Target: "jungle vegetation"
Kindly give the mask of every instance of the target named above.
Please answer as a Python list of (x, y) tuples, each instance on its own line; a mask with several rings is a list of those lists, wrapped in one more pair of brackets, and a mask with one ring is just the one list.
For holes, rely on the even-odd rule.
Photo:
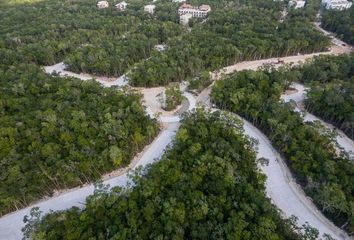
[(307, 97), (305, 101), (305, 105), (306, 109), (326, 121), (331, 123), (343, 131), (349, 137), (354, 140), (354, 53), (346, 55), (334, 56), (323, 56), (317, 57), (300, 68), (293, 71), (298, 72), (299, 76), (299, 81), (310, 87), (307, 93)]
[[(0, 31), (0, 66), (7, 66), (19, 63), (33, 63), (41, 65), (50, 65), (63, 61), (68, 65), (69, 70), (76, 72), (87, 72), (95, 75), (120, 76), (129, 72), (130, 84), (136, 86), (154, 86), (193, 79), (205, 71), (212, 71), (239, 61), (323, 51), (329, 46), (329, 40), (316, 30), (306, 15), (291, 13), (282, 23), (280, 20), (281, 12), (286, 3), (269, 0), (237, 1), (190, 1), (195, 5), (206, 3), (211, 5), (212, 11), (206, 20), (196, 21), (190, 29), (183, 28), (179, 23), (177, 11), (179, 5), (168, 0), (156, 1), (156, 14), (152, 16), (143, 11), (143, 6), (148, 2), (140, 0), (131, 0), (125, 12), (114, 9), (114, 1), (109, 1), (111, 6), (106, 9), (97, 9), (95, 0), (59, 1), (51, 0), (37, 1), (9, 0), (0, 3), (1, 26)], [(168, 48), (161, 52), (155, 50), (155, 44), (166, 44)]]
[(198, 76), (205, 71), (213, 71), (241, 61), (300, 54), (327, 50), (330, 41), (315, 29), (308, 16), (292, 13), (281, 22), (281, 11), (284, 3), (271, 1), (256, 2), (245, 1), (250, 4), (232, 5), (214, 9), (205, 21), (195, 24), (188, 34), (184, 34), (176, 38), (170, 38), (167, 42), (169, 47), (166, 51), (155, 53), (147, 60), (136, 64), (129, 75), (131, 84), (135, 86), (150, 86), (165, 85), (171, 82), (179, 82), (185, 80), (191, 80)]
[(73, 187), (97, 180), (105, 173), (129, 164), (134, 155), (138, 152), (156, 136), (159, 130), (157, 121), (149, 118), (141, 104), (141, 96), (131, 91), (124, 91), (113, 88), (105, 88), (93, 80), (84, 82), (77, 79), (46, 75), (40, 68), (32, 65), (23, 64), (5, 71), (0, 70), (0, 181), (0, 215), (23, 207), (41, 198), (51, 196), (54, 191)]
[[(290, 219), (282, 219), (279, 212), (265, 195), (264, 176), (257, 166), (256, 155), (252, 148), (256, 142), (245, 137), (240, 121), (235, 118), (226, 117), (217, 112), (213, 113), (206, 113), (199, 111), (192, 114), (188, 114), (185, 118), (172, 147), (164, 154), (161, 160), (132, 175), (133, 183), (131, 187), (125, 188), (116, 187), (109, 191), (105, 188), (97, 190), (95, 194), (87, 198), (86, 206), (82, 209), (75, 207), (65, 211), (51, 213), (40, 220), (38, 211), (33, 211), (32, 216), (26, 218), (28, 223), (23, 230), (26, 236), (32, 239), (174, 239), (265, 239), (270, 240), (315, 239), (319, 232), (306, 225), (299, 228), (294, 225), (294, 221)], [(300, 233), (300, 229), (304, 230), (305, 234)]]
[(349, 234), (353, 234), (354, 228), (354, 184), (353, 180), (354, 172), (354, 166), (345, 153), (338, 152), (330, 138), (318, 131), (314, 124), (304, 123), (299, 113), (295, 111), (292, 103), (280, 103), (280, 94), (288, 87), (290, 83), (298, 78), (297, 73), (286, 69), (277, 70), (273, 69), (266, 69), (257, 71), (243, 71), (230, 76), (223, 80), (216, 82), (211, 93), (212, 100), (218, 107), (232, 111), (247, 119), (264, 132), (278, 151), (284, 156), (287, 164), (298, 182), (322, 212), (340, 227), (346, 230)]
[(344, 41), (350, 44), (354, 44), (354, 7), (344, 10), (340, 11), (336, 10), (324, 10), (322, 14), (321, 25), (323, 28), (329, 31), (336, 33), (336, 35)]
[(164, 94), (163, 104), (162, 108), (167, 111), (170, 111), (176, 109), (178, 105), (179, 105), (182, 103), (183, 97), (182, 93), (179, 88), (179, 85), (172, 85), (171, 84), (165, 89)]

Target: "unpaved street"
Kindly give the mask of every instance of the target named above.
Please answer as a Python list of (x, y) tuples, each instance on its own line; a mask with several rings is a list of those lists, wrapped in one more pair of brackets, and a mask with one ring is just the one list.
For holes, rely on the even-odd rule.
[[(350, 158), (354, 159), (354, 141), (351, 139), (343, 132), (341, 130), (326, 122), (317, 117), (303, 109), (301, 111), (299, 107), (295, 109), (300, 112), (300, 111), (303, 112), (304, 121), (309, 122), (319, 121), (325, 128), (336, 131), (337, 135), (336, 140), (340, 148), (341, 147), (342, 148), (349, 154)], [(297, 90), (295, 93), (287, 95), (282, 95), (281, 98), (286, 102), (293, 100), (298, 105), (302, 105), (300, 104), (304, 101), (306, 94), (306, 88), (301, 84), (297, 83), (291, 86)]]
[[(286, 166), (283, 162), (278, 153), (274, 150), (269, 141), (260, 131), (250, 124), (243, 120), (246, 134), (259, 140), (258, 153), (258, 157), (267, 157), (270, 161), (269, 166), (262, 167), (262, 171), (267, 175), (266, 187), (268, 196), (272, 199), (276, 206), (282, 210), (286, 216), (294, 215), (298, 217), (300, 225), (308, 221), (313, 226), (319, 229), (320, 233), (328, 233), (338, 239), (347, 239), (346, 234), (335, 226), (325, 218), (307, 198), (303, 192), (292, 179)], [(22, 218), (29, 213), (31, 208), (37, 206), (45, 213), (51, 210), (63, 210), (73, 206), (82, 206), (87, 196), (93, 193), (94, 188), (92, 184), (81, 188), (77, 188), (53, 198), (38, 203), (26, 208), (4, 216), (0, 220), (0, 239), (13, 240), (22, 239), (21, 229), (23, 226)], [(138, 159), (134, 163), (133, 168), (146, 165), (161, 157), (167, 145), (171, 143), (178, 128), (180, 117), (177, 115), (160, 117), (160, 121), (164, 123), (166, 127), (155, 140), (152, 144), (148, 146)], [(254, 61), (242, 62), (225, 68), (217, 74), (213, 74), (215, 79), (220, 78), (222, 72), (227, 73), (248, 69), (254, 70), (263, 65), (277, 62), (277, 58)], [(341, 43), (333, 40), (334, 45), (329, 52), (293, 56), (281, 58), (284, 63), (291, 63), (296, 64), (314, 56), (321, 54), (337, 54), (351, 51), (350, 47), (341, 46)], [(47, 73), (57, 72), (62, 76), (70, 76), (77, 77), (83, 80), (93, 79), (91, 75), (77, 74), (66, 71), (63, 62), (55, 65), (44, 68)], [(126, 186), (129, 180), (126, 171), (120, 175), (103, 182), (112, 186)], [(115, 85), (120, 86), (126, 85), (126, 80), (124, 75), (118, 79), (94, 78), (107, 87)], [(210, 86), (198, 96), (197, 100), (207, 104), (209, 100)], [(189, 110), (193, 110), (196, 105), (196, 101), (192, 94), (184, 93), (189, 102)], [(300, 90), (292, 96), (288, 95), (290, 99), (301, 100), (302, 95)], [(150, 116), (154, 116), (154, 110), (147, 108), (147, 112)]]

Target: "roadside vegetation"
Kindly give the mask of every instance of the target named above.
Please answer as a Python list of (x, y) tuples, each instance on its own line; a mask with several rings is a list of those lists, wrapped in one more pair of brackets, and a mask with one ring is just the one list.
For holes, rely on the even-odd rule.
[(208, 71), (204, 71), (197, 76), (189, 80), (188, 81), (189, 85), (188, 86), (188, 90), (193, 91), (194, 91), (197, 93), (199, 93), (211, 84), (212, 84), (213, 81), (211, 75)]
[[(180, 26), (177, 12), (178, 4), (167, 1), (156, 2), (156, 12), (153, 17), (142, 10), (146, 3), (140, 0), (130, 1), (126, 11), (120, 12), (115, 9), (112, 2), (108, 9), (97, 9), (95, 1), (57, 1), (53, 0), (37, 1), (21, 1), (9, 0), (0, 3), (1, 28), (0, 33), (0, 65), (13, 65), (17, 63), (33, 63), (41, 65), (50, 65), (63, 61), (68, 65), (68, 69), (75, 72), (84, 72), (107, 76), (120, 76), (132, 70), (129, 75), (131, 84), (135, 86), (156, 86), (195, 78), (205, 71), (212, 71), (239, 61), (323, 51), (329, 46), (329, 40), (314, 29), (307, 15), (289, 15), (284, 22), (280, 22), (280, 13), (286, 3), (267, 0), (232, 2), (225, 1), (213, 2), (199, 0), (191, 2), (196, 5), (204, 3), (211, 4), (212, 10), (206, 21), (196, 22), (190, 32)], [(155, 44), (168, 44), (168, 49), (161, 52), (154, 50)]]
[(194, 24), (190, 33), (177, 38), (171, 38), (168, 42), (169, 48), (165, 51), (154, 54), (148, 60), (138, 63), (129, 75), (131, 84), (135, 86), (152, 86), (165, 85), (171, 82), (177, 82), (198, 77), (203, 71), (213, 71), (241, 61), (283, 56), (323, 51), (327, 50), (330, 41), (316, 30), (307, 15), (291, 14), (282, 22), (279, 20), (284, 3), (271, 1), (247, 1), (246, 5), (236, 3), (213, 9), (205, 23)]
[[(255, 143), (243, 135), (242, 127), (238, 119), (231, 119), (216, 113), (206, 113), (199, 111), (185, 117), (172, 148), (167, 151), (160, 161), (133, 175), (134, 185), (130, 188), (121, 188), (117, 187), (110, 191), (101, 188), (93, 195), (88, 198), (84, 210), (75, 207), (66, 211), (56, 212), (45, 216), (42, 220), (38, 221), (38, 212), (34, 211), (32, 216), (24, 230), (25, 236), (35, 239), (216, 239), (266, 239), (270, 240), (315, 239), (316, 231), (307, 225), (299, 228), (295, 227), (293, 220), (281, 218), (280, 214), (276, 208), (265, 195), (264, 176), (257, 167), (256, 154), (252, 149)], [(301, 229), (306, 231), (304, 235), (300, 234)]]
[(321, 25), (323, 28), (327, 30), (335, 33), (341, 39), (349, 44), (354, 44), (354, 29), (353, 25), (354, 21), (354, 7), (341, 11), (331, 10), (324, 10), (322, 14)]
[(299, 71), (299, 81), (310, 87), (305, 102), (306, 109), (326, 121), (331, 123), (343, 131), (349, 137), (354, 140), (354, 52), (348, 55), (332, 56), (320, 56), (309, 62), (299, 69), (294, 71)]
[(321, 0), (308, 0), (303, 8), (301, 8), (295, 9), (294, 7), (288, 8), (290, 7), (287, 8), (288, 12), (290, 18), (305, 18), (310, 21), (312, 22), (316, 21), (316, 16), (321, 6)]
[(141, 103), (141, 97), (133, 92), (119, 90), (115, 88), (105, 88), (95, 81), (84, 82), (80, 80), (46, 75), (40, 68), (29, 65), (22, 65), (5, 71), (0, 70), (0, 179), (0, 215), (23, 207), (39, 199), (50, 196), (57, 190), (70, 188), (100, 179), (101, 175), (129, 164), (135, 154), (142, 150), (145, 145), (152, 141), (159, 131), (157, 122), (147, 117)]
[[(0, 14), (1, 18), (0, 29), (0, 64), (12, 65), (18, 63), (34, 63), (40, 65), (50, 65), (63, 61), (68, 65), (68, 69), (75, 72), (84, 72), (107, 76), (120, 76), (127, 72), (135, 63), (147, 58), (151, 55), (156, 44), (163, 43), (169, 38), (183, 33), (176, 14), (174, 19), (166, 18), (166, 13), (157, 9), (156, 18), (143, 11), (144, 1), (130, 1), (127, 10), (122, 12), (116, 10), (112, 1), (110, 7), (106, 9), (98, 9), (95, 1), (80, 0), (72, 1), (58, 1), (54, 0), (34, 1), (20, 1), (10, 0), (0, 2)], [(175, 4), (169, 3), (169, 9), (176, 8)]]
[(330, 139), (318, 132), (315, 125), (304, 123), (301, 116), (293, 110), (292, 103), (280, 103), (280, 95), (289, 85), (292, 81), (298, 78), (297, 73), (286, 69), (277, 70), (273, 69), (266, 69), (257, 71), (243, 71), (216, 82), (211, 93), (212, 100), (218, 107), (232, 111), (247, 119), (264, 132), (278, 151), (285, 157), (287, 164), (299, 183), (321, 211), (337, 225), (352, 234), (354, 230), (354, 184), (353, 180), (354, 172), (354, 165), (345, 154), (337, 152)]
[(167, 111), (171, 111), (175, 109), (182, 103), (183, 97), (182, 93), (179, 88), (179, 85), (174, 84), (170, 84), (160, 96), (158, 96), (162, 105), (162, 108)]

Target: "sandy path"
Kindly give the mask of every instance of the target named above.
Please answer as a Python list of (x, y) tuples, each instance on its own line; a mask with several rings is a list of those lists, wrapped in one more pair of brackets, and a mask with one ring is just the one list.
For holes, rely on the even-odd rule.
[(261, 167), (262, 171), (266, 174), (267, 178), (266, 183), (266, 190), (267, 194), (275, 205), (283, 212), (286, 217), (290, 217), (293, 215), (298, 217), (298, 224), (301, 225), (307, 222), (313, 227), (317, 228), (319, 230), (320, 236), (326, 233), (337, 239), (350, 239), (345, 232), (338, 228), (326, 218), (306, 196), (301, 188), (292, 177), (290, 172), (280, 154), (274, 149), (269, 140), (264, 134), (246, 120), (242, 119), (246, 135), (256, 139), (259, 141), (257, 156), (259, 158), (263, 157), (269, 159), (269, 165)]
[[(87, 196), (93, 194), (94, 188), (94, 184), (88, 184), (83, 187), (79, 187), (60, 192), (58, 195), (48, 199), (43, 200), (26, 208), (8, 214), (0, 218), (0, 240), (15, 240), (23, 238), (21, 230), (24, 225), (23, 220), (24, 216), (30, 213), (31, 208), (38, 206), (43, 213), (47, 213), (51, 210), (55, 211), (60, 210), (64, 210), (73, 206), (83, 206), (84, 203)], [(139, 166), (145, 167), (146, 165), (154, 162), (162, 156), (166, 148), (173, 140), (176, 132), (179, 126), (180, 116), (178, 115), (172, 115), (170, 116), (160, 116), (159, 120), (164, 126), (164, 128), (157, 138), (140, 153), (134, 158), (128, 167), (116, 170), (103, 176), (103, 183), (112, 186), (126, 186), (129, 181), (127, 174), (129, 170), (134, 169)], [(192, 111), (196, 106), (196, 99), (192, 94), (185, 92), (182, 94), (188, 99), (188, 111)], [(147, 114), (154, 118), (154, 112), (153, 112), (147, 108)]]
[[(31, 208), (38, 206), (43, 213), (47, 213), (51, 210), (55, 211), (59, 210), (63, 210), (73, 206), (82, 206), (87, 196), (93, 194), (94, 188), (93, 184), (70, 191), (58, 196), (23, 209), (4, 216), (5, 217), (0, 218), (0, 240), (17, 240), (22, 238), (21, 229), (24, 225), (22, 221), (24, 216), (30, 213)], [(133, 168), (134, 169), (139, 166), (145, 166), (148, 164), (152, 163), (158, 159), (163, 155), (165, 149), (172, 141), (174, 139), (175, 133), (179, 126), (179, 124), (171, 124), (167, 126), (147, 149)], [(110, 184), (111, 187), (116, 186), (126, 186), (129, 181), (126, 171), (121, 175), (102, 182), (105, 184)]]
[[(283, 211), (286, 216), (294, 215), (299, 217), (299, 224), (308, 222), (313, 226), (319, 229), (320, 233), (328, 233), (339, 239), (346, 239), (346, 234), (327, 220), (306, 197), (302, 190), (294, 183), (286, 166), (283, 162), (278, 153), (274, 150), (269, 141), (260, 131), (243, 119), (246, 134), (259, 140), (258, 157), (265, 157), (271, 160), (268, 167), (261, 167), (268, 178), (266, 183), (267, 193), (275, 204)], [(84, 187), (67, 192), (58, 196), (4, 216), (0, 220), (0, 239), (13, 240), (22, 239), (21, 229), (23, 226), (23, 217), (28, 214), (31, 208), (37, 206), (45, 213), (51, 210), (63, 210), (73, 206), (82, 206), (86, 197), (93, 193), (93, 185), (89, 185)], [(179, 116), (170, 116), (159, 119), (168, 126), (158, 137), (145, 151), (136, 163), (135, 167), (140, 166), (145, 166), (150, 163), (161, 157), (167, 145), (172, 142), (175, 132), (178, 128)], [(125, 75), (117, 79), (112, 79), (101, 77), (96, 77), (86, 74), (78, 74), (66, 71), (64, 63), (59, 63), (55, 65), (44, 67), (44, 70), (48, 73), (58, 72), (62, 76), (69, 76), (76, 77), (83, 80), (95, 79), (107, 87), (116, 85), (123, 86), (127, 84)], [(224, 68), (212, 77), (216, 79), (221, 77), (220, 73), (223, 72), (227, 74), (247, 69), (251, 70), (255, 70), (262, 65), (276, 62), (278, 58), (271, 58), (262, 60), (243, 62)], [(338, 54), (348, 52), (352, 50), (349, 46), (343, 47), (340, 42), (333, 38), (334, 45), (329, 52), (318, 53), (280, 58), (286, 63), (292, 63), (297, 64), (303, 62), (307, 59), (322, 54)], [(128, 182), (127, 173), (125, 172), (120, 175), (103, 182), (112, 186), (125, 186)], [(197, 101), (208, 103), (210, 99), (209, 95), (211, 87), (208, 87), (198, 96)], [(196, 105), (196, 99), (190, 94), (185, 94), (190, 103), (189, 110), (193, 109)], [(147, 113), (151, 116), (154, 116), (151, 110), (147, 109)], [(300, 97), (298, 93), (295, 98)], [(277, 157), (281, 161), (276, 161)], [(167, 124), (171, 122), (175, 124)]]
[(85, 81), (87, 80), (94, 79), (99, 82), (106, 87), (115, 86), (124, 86), (128, 84), (128, 82), (125, 75), (122, 76), (118, 78), (114, 78), (102, 77), (93, 76), (89, 74), (82, 74), (84, 73), (79, 74), (68, 71), (65, 70), (66, 65), (62, 62), (59, 63), (51, 66), (46, 66), (44, 67), (44, 71), (49, 74), (51, 74), (55, 72), (59, 73), (59, 75), (65, 77), (65, 76), (74, 77)]
[[(304, 121), (306, 122), (310, 122), (319, 121), (322, 125), (328, 129), (336, 131), (337, 134), (336, 139), (338, 146), (342, 148), (349, 154), (350, 158), (354, 159), (354, 141), (347, 136), (344, 132), (330, 124), (324, 121), (312, 114), (298, 107), (297, 106), (296, 110), (303, 113)], [(304, 101), (306, 94), (306, 87), (301, 84), (297, 83), (296, 83), (291, 86), (297, 90), (297, 92), (292, 94), (286, 95), (282, 95), (281, 98), (285, 101), (283, 102), (288, 102), (291, 100), (295, 101), (298, 106)]]

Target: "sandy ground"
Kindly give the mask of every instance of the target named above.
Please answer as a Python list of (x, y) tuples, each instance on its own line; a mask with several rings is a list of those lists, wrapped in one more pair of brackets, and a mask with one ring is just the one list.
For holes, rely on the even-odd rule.
[[(93, 184), (71, 191), (56, 197), (39, 203), (26, 208), (7, 215), (1, 218), (0, 219), (0, 240), (17, 240), (22, 238), (21, 228), (24, 226), (22, 221), (24, 216), (29, 214), (32, 207), (39, 207), (43, 213), (47, 213), (51, 210), (55, 211), (66, 209), (73, 206), (83, 207), (86, 197), (92, 194), (94, 190)], [(160, 134), (145, 152), (144, 152), (139, 160), (135, 165), (133, 169), (140, 166), (146, 166), (146, 165), (154, 162), (162, 156), (166, 147), (171, 143), (174, 138), (176, 130), (177, 130), (179, 125), (177, 122), (173, 124), (169, 124)], [(130, 182), (126, 171), (125, 173), (117, 177), (104, 181), (104, 184), (109, 184), (111, 187), (116, 186), (125, 186)]]
[[(276, 206), (282, 210), (286, 216), (296, 215), (299, 219), (299, 225), (308, 222), (313, 226), (319, 229), (320, 233), (328, 233), (338, 239), (347, 239), (346, 234), (331, 223), (322, 215), (305, 195), (302, 190), (293, 180), (286, 166), (278, 153), (274, 150), (269, 141), (261, 132), (245, 120), (243, 120), (246, 134), (259, 140), (258, 153), (258, 157), (267, 157), (270, 161), (269, 166), (261, 168), (267, 176), (266, 188), (268, 196), (272, 199)], [(55, 197), (4, 216), (0, 220), (0, 239), (13, 240), (22, 239), (21, 229), (23, 225), (22, 221), (24, 216), (29, 213), (31, 208), (37, 206), (45, 213), (50, 211), (63, 210), (73, 206), (83, 206), (86, 197), (93, 193), (94, 188), (92, 184), (82, 188), (74, 189)], [(134, 161), (131, 167), (145, 166), (153, 162), (161, 157), (165, 149), (172, 141), (178, 128), (180, 118), (177, 114), (172, 116), (160, 116), (160, 120), (165, 127), (156, 139)], [(86, 74), (77, 74), (66, 71), (63, 62), (52, 66), (44, 67), (44, 70), (48, 73), (57, 72), (62, 76), (71, 76), (86, 80), (94, 78), (105, 86), (109, 87), (114, 85), (123, 86), (128, 84), (124, 75), (117, 79), (110, 79), (98, 77), (94, 77)], [(286, 63), (292, 63), (297, 64), (303, 62), (307, 59), (320, 54), (337, 54), (352, 51), (349, 46), (344, 47), (340, 41), (333, 39), (334, 45), (329, 52), (295, 56), (280, 58)], [(223, 72), (227, 74), (237, 71), (248, 69), (254, 70), (265, 64), (277, 62), (277, 58), (273, 58), (263, 60), (243, 62), (227, 67), (212, 76), (216, 79), (220, 78), (220, 73)], [(210, 101), (210, 87), (207, 87), (196, 99), (192, 94), (184, 93), (189, 102), (189, 110), (194, 110), (197, 101), (208, 104)], [(129, 182), (127, 175), (127, 169), (121, 172), (119, 170), (116, 177), (108, 176), (104, 183), (113, 186), (126, 186)], [(301, 88), (297, 91), (289, 95), (288, 99), (301, 100), (303, 96)], [(157, 110), (156, 103), (149, 103), (153, 105), (147, 107), (147, 113), (152, 117)]]
[(144, 100), (144, 104), (146, 108), (146, 112), (152, 117), (158, 116), (160, 122), (165, 123), (180, 122), (180, 114), (184, 112), (193, 110), (196, 106), (196, 99), (194, 95), (190, 93), (184, 91), (186, 87), (182, 85), (181, 88), (184, 96), (186, 100), (173, 111), (166, 111), (162, 109), (160, 104), (156, 96), (164, 91), (165, 89), (164, 87), (148, 88), (139, 90), (143, 95)]
[(336, 239), (349, 239), (345, 232), (344, 232), (338, 228), (319, 212), (310, 199), (308, 199), (301, 188), (292, 177), (290, 172), (280, 155), (272, 146), (270, 142), (264, 134), (248, 122), (243, 119), (245, 132), (249, 136), (258, 140), (259, 142), (257, 156), (259, 158), (263, 157), (269, 159), (269, 166), (262, 166), (261, 168), (267, 177), (266, 184), (266, 190), (267, 194), (275, 205), (280, 209), (286, 217), (290, 217), (293, 215), (297, 217), (299, 225), (305, 224), (307, 222), (312, 226), (318, 229), (320, 233), (320, 236), (325, 233), (329, 234)]
[(331, 32), (326, 31), (320, 27), (319, 28), (319, 23), (314, 23), (315, 27), (327, 36), (331, 36), (330, 37), (332, 41), (332, 45), (329, 51), (302, 55), (274, 58), (252, 61), (246, 61), (234, 64), (235, 65), (228, 66), (220, 70), (216, 73), (212, 73), (212, 77), (217, 80), (224, 74), (230, 74), (236, 71), (249, 70), (256, 70), (266, 64), (275, 64), (275, 68), (280, 66), (283, 64), (276, 64), (278, 61), (278, 59), (284, 61), (285, 64), (291, 64), (295, 65), (303, 63), (308, 59), (312, 58), (319, 55), (329, 55), (327, 54), (335, 55), (352, 52), (354, 50), (353, 47), (338, 39), (332, 36)]
[(68, 71), (65, 70), (66, 65), (62, 62), (59, 63), (51, 66), (45, 66), (44, 69), (46, 73), (50, 74), (56, 72), (60, 74), (58, 75), (65, 77), (65, 76), (74, 77), (85, 81), (87, 80), (94, 79), (99, 82), (103, 85), (107, 87), (114, 86), (124, 86), (128, 84), (128, 82), (125, 75), (121, 76), (122, 77), (117, 78), (99, 77), (88, 74), (84, 74), (84, 73), (79, 74)]
[(179, 110), (182, 106), (182, 105), (177, 106), (175, 110), (170, 111), (166, 111), (162, 108), (157, 96), (165, 91), (165, 87), (156, 87), (154, 88), (145, 88), (140, 90), (140, 91), (143, 95), (144, 101), (145, 106), (150, 108), (150, 109), (153, 113), (158, 114), (161, 116), (171, 116), (176, 115)]
[(337, 134), (336, 139), (338, 146), (348, 153), (351, 159), (354, 159), (354, 141), (347, 136), (344, 132), (339, 129), (308, 112), (304, 109), (300, 107), (305, 98), (306, 94), (306, 86), (305, 88), (302, 84), (296, 83), (292, 86), (298, 91), (292, 94), (285, 94), (280, 97), (286, 102), (288, 102), (291, 100), (295, 101), (298, 106), (296, 110), (303, 113), (304, 121), (309, 122), (319, 121), (322, 125), (328, 129), (336, 131)]

